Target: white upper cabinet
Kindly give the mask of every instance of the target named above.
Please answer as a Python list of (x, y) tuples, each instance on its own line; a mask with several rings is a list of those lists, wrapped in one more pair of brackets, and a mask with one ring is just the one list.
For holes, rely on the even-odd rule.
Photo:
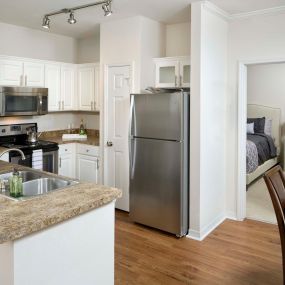
[(61, 82), (60, 78), (61, 74), (61, 70), (60, 65), (45, 64), (45, 87), (49, 89), (48, 92), (48, 103), (49, 111), (59, 111), (61, 106)]
[(5, 60), (1, 60), (0, 58), (0, 85), (17, 86), (21, 86), (23, 82), (23, 64), (21, 61)]
[(95, 64), (91, 65), (87, 64), (89, 65), (80, 65), (78, 68), (78, 89), (79, 109), (81, 110), (94, 111), (98, 111), (99, 109), (99, 66)]
[(59, 109), (63, 111), (66, 110), (76, 110), (75, 86), (75, 82), (76, 78), (75, 79), (76, 70), (74, 66), (72, 65), (68, 65), (70, 66), (62, 66), (61, 69), (61, 109)]
[(155, 59), (156, 69), (156, 84), (155, 84), (157, 88), (169, 88), (190, 87), (190, 57), (175, 57), (173, 58), (161, 58)]
[(44, 65), (43, 63), (25, 62), (24, 63), (24, 74), (23, 72), (24, 80), (24, 86), (37, 87), (44, 87), (45, 74), (44, 71)]
[(2, 59), (4, 60), (0, 60), (0, 84), (2, 85), (23, 86), (40, 87), (44, 87), (44, 64), (40, 63), (31, 62), (27, 62), (19, 60), (8, 60)]
[(9, 86), (45, 87), (49, 89), (48, 102), (49, 100), (49, 111), (71, 111), (75, 110), (84, 111), (100, 111), (99, 100), (99, 95), (100, 65), (96, 63), (84, 64), (73, 64), (29, 59), (0, 55), (0, 85)]

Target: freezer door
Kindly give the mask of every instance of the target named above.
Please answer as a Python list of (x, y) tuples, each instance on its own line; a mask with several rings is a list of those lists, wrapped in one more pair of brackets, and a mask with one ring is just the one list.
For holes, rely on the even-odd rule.
[(131, 94), (131, 118), (130, 135), (136, 137), (149, 138), (153, 138), (178, 141), (183, 140), (183, 125), (188, 114), (185, 114), (183, 106), (187, 104), (188, 94), (181, 92), (177, 92), (175, 93), (149, 94)]
[(184, 157), (182, 156), (183, 148), (183, 143), (170, 141), (163, 141), (147, 139), (131, 139), (130, 176), (130, 216), (133, 221), (172, 233), (180, 236), (185, 235), (188, 229), (188, 208), (182, 205), (188, 205), (188, 194), (187, 179), (181, 169), (184, 164)]

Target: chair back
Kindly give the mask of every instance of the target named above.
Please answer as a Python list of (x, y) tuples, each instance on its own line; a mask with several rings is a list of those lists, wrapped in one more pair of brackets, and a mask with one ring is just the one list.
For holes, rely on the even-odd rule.
[(265, 173), (264, 178), (272, 201), (276, 216), (278, 224), (279, 231), (281, 243), (282, 252), (283, 270), (283, 284), (285, 284), (285, 220), (284, 216), (285, 210), (285, 176), (282, 168), (278, 165)]

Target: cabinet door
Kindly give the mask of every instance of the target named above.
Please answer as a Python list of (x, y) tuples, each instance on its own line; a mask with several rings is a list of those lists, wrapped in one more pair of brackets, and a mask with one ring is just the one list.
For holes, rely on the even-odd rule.
[(79, 104), (79, 110), (90, 110), (90, 111), (94, 109), (94, 104), (95, 98), (94, 100), (95, 94), (95, 68), (93, 67), (82, 67), (78, 69), (78, 84)]
[(63, 66), (61, 69), (61, 110), (74, 110), (76, 109), (75, 102), (75, 68), (73, 67)]
[(77, 177), (80, 181), (89, 182), (93, 182), (97, 184), (98, 182), (99, 162), (99, 161), (98, 157), (91, 156), (78, 154), (77, 157)]
[(23, 63), (20, 61), (4, 60), (0, 60), (0, 85), (4, 85), (21, 86), (23, 83)]
[(45, 65), (45, 87), (49, 89), (48, 92), (48, 105), (49, 111), (59, 111), (61, 106), (61, 100), (60, 95), (61, 89), (60, 81), (60, 66), (58, 65)]
[(95, 68), (95, 89), (94, 106), (94, 110), (96, 111), (100, 111), (100, 67), (98, 66), (96, 67)]
[(180, 72), (179, 83), (180, 87), (190, 87), (190, 74), (191, 66), (189, 61), (181, 61), (180, 64)]
[(164, 60), (156, 62), (156, 87), (161, 88), (169, 88), (178, 87), (179, 85), (179, 61), (175, 61)]
[(72, 161), (72, 154), (59, 154), (59, 163), (58, 174), (64, 176), (72, 178), (75, 178), (74, 167), (74, 165)]
[(44, 87), (44, 64), (40, 63), (26, 62), (24, 64), (24, 84), (25, 86), (38, 87)]

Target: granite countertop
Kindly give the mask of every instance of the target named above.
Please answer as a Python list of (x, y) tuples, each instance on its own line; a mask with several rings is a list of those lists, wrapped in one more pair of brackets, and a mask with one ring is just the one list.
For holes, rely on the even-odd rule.
[[(121, 196), (121, 191), (115, 188), (98, 185), (91, 183), (79, 183), (79, 184), (48, 193), (25, 201), (15, 201), (0, 195), (0, 243), (3, 243), (15, 240), (44, 229), (89, 211), (93, 210), (111, 202)], [(0, 161), (0, 173), (10, 172), (15, 167), (19, 170), (31, 170), (29, 168), (11, 164), (6, 162)], [(48, 173), (49, 175), (58, 176), (53, 174)]]
[(78, 143), (96, 146), (99, 146), (99, 131), (93, 130), (87, 130), (87, 139), (85, 140), (63, 140), (62, 138), (62, 134), (64, 133), (68, 133), (68, 130), (63, 130), (59, 131), (51, 131), (43, 133), (43, 135), (39, 138), (48, 141), (50, 141), (55, 142), (59, 144)]

